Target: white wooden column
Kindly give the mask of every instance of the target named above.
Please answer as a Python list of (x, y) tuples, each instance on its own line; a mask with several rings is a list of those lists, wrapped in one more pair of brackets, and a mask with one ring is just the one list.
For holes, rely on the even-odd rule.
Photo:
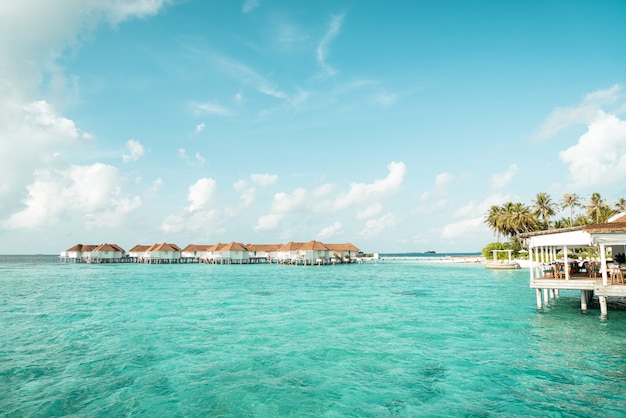
[(566, 245), (563, 246), (564, 258), (564, 266), (565, 276), (565, 280), (569, 280), (570, 277), (569, 272), (569, 266), (568, 253), (568, 249)]
[(605, 286), (607, 286), (608, 282), (608, 278), (606, 265), (605, 248), (604, 244), (600, 244), (600, 251), (601, 269), (603, 284)]

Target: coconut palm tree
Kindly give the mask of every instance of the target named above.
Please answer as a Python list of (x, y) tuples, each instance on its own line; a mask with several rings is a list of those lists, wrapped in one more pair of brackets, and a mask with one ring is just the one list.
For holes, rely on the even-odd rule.
[(573, 226), (573, 208), (575, 207), (579, 207), (580, 205), (580, 201), (578, 196), (574, 193), (570, 194), (564, 194), (561, 201), (562, 205), (561, 204), (562, 209), (569, 207), (570, 211), (570, 215), (569, 220), (570, 220), (569, 227)]
[(591, 194), (589, 201), (586, 203), (587, 211), (587, 215), (593, 222), (598, 223), (605, 222), (610, 215), (607, 216), (607, 209), (611, 210), (610, 209), (605, 201), (598, 192)]
[(521, 203), (516, 203), (508, 202), (504, 207), (506, 229), (508, 233), (508, 235), (512, 237), (520, 233), (534, 231), (537, 227), (537, 221), (529, 207)]
[(495, 205), (490, 207), (490, 209), (485, 219), (485, 223), (492, 229), (497, 237), (497, 241), (500, 242), (500, 237), (503, 233), (503, 212), (502, 207)]
[(619, 198), (615, 204), (615, 208), (619, 213), (626, 212), (626, 199), (622, 198)]
[(533, 214), (538, 218), (536, 219), (542, 220), (546, 230), (549, 225), (549, 219), (556, 214), (555, 208), (555, 204), (552, 202), (549, 194), (542, 192), (537, 193), (533, 206)]

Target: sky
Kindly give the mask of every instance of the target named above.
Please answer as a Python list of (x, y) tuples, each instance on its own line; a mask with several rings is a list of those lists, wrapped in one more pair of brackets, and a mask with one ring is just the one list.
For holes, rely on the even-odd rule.
[(584, 200), (597, 191), (610, 205), (626, 195), (626, 1), (481, 1), (421, 0), (391, 3), (380, 0), (321, 0), (306, 2), (275, 0), (8, 0), (0, 3), (0, 254), (56, 254), (76, 244), (116, 243), (127, 250), (137, 244), (172, 242), (180, 246), (231, 241), (262, 244), (317, 240), (328, 243), (351, 242), (365, 252), (475, 252), (497, 239), (484, 222), (489, 207), (511, 201), (531, 204), (538, 192), (548, 193), (557, 204), (565, 193), (576, 193)]

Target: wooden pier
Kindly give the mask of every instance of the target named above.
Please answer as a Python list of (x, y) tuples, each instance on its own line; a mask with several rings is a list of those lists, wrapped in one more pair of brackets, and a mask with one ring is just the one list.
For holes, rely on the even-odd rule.
[[(626, 286), (625, 282), (626, 268), (621, 266), (618, 259), (624, 258), (626, 239), (626, 212), (610, 218), (607, 223), (521, 234), (529, 249), (530, 269), (530, 288), (536, 291), (537, 308), (541, 309), (559, 296), (559, 290), (577, 290), (581, 292), (581, 309), (586, 312), (593, 297), (598, 298), (602, 318), (608, 318), (607, 298), (617, 297), (626, 298)], [(580, 259), (573, 254), (575, 250), (591, 250), (597, 253), (599, 257)]]

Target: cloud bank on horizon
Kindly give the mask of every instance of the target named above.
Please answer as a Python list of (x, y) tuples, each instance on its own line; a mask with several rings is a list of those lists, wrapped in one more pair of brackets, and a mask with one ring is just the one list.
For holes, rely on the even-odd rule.
[[(166, 241), (184, 244), (234, 241), (264, 243), (318, 239), (327, 242), (349, 242), (369, 251), (478, 251), (494, 238), (483, 221), (488, 208), (510, 200), (530, 203), (537, 192), (548, 192), (556, 202), (567, 192), (584, 196), (597, 191), (610, 201), (626, 196), (626, 98), (621, 51), (626, 44), (626, 7), (620, 4), (586, 5), (560, 1), (519, 9), (518, 5), (449, 1), (428, 5), (417, 3), (394, 10), (376, 4), (323, 1), (294, 8), (289, 2), (252, 0), (224, 3), (164, 0), (93, 1), (69, 0), (29, 0), (0, 5), (0, 168), (0, 253), (58, 252), (76, 243), (116, 242), (123, 246)], [(550, 18), (573, 8), (569, 20)], [(556, 44), (561, 52), (557, 58), (551, 52)], [(578, 32), (581, 21), (591, 30)], [(371, 31), (372, 21), (383, 26)]]

